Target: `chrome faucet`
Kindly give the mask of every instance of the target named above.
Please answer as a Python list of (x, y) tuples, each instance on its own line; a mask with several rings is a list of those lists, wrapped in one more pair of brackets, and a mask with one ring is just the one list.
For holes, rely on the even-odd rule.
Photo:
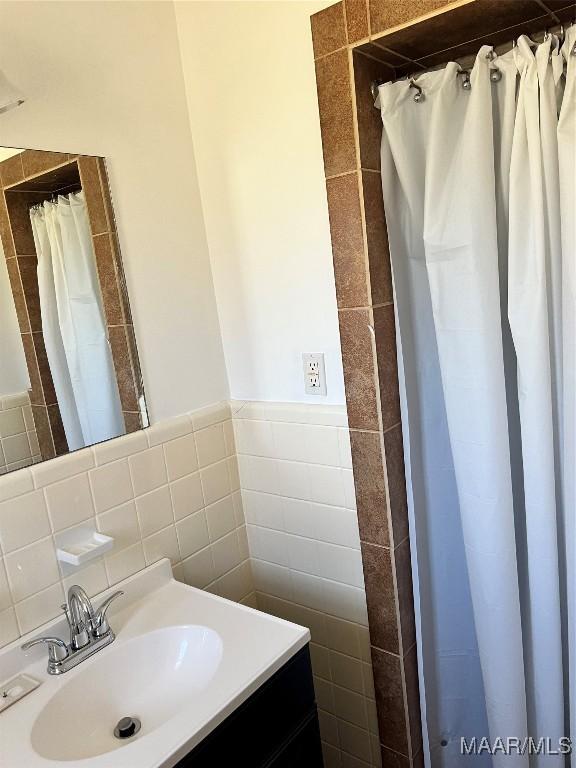
[(108, 609), (113, 600), (125, 593), (121, 591), (116, 591), (103, 601), (95, 611), (85, 591), (80, 586), (72, 585), (68, 592), (68, 600), (62, 606), (68, 622), (70, 633), (69, 645), (59, 638), (53, 637), (43, 637), (37, 638), (22, 645), (22, 650), (26, 650), (38, 644), (48, 644), (48, 674), (55, 675), (62, 674), (80, 663), (111, 643), (116, 638), (108, 623), (106, 615)]

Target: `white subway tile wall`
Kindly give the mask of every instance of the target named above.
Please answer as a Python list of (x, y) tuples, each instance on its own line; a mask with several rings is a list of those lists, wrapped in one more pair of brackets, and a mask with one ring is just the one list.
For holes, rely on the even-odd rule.
[[(177, 579), (237, 601), (255, 605), (255, 600), (237, 468), (229, 403), (220, 403), (147, 429), (0, 477), (0, 647), (58, 615), (67, 589), (73, 583), (81, 584), (91, 596), (162, 558), (170, 557)], [(54, 534), (78, 525), (88, 525), (115, 538), (114, 550), (71, 575), (64, 576), (55, 555)], [(4, 424), (0, 410), (0, 430)]]
[(381, 766), (364, 586), (347, 420), (345, 407), (233, 401), (231, 405), (243, 503), (257, 604), (260, 609), (311, 628), (311, 653), (326, 768)]
[(40, 450), (28, 393), (24, 392), (0, 397), (0, 475), (32, 465), (40, 460)]

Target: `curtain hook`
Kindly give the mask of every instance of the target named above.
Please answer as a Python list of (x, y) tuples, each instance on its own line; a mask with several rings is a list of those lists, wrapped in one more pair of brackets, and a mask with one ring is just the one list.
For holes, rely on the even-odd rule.
[(416, 103), (422, 103), (425, 99), (425, 95), (421, 87), (417, 84), (413, 78), (410, 78), (409, 83), (409, 88), (413, 88), (417, 91), (413, 98)]

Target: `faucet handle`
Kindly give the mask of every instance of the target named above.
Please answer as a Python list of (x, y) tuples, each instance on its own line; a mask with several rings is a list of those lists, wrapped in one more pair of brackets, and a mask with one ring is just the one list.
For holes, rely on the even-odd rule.
[(110, 630), (110, 628), (106, 617), (106, 613), (111, 603), (117, 598), (124, 594), (123, 590), (118, 590), (107, 597), (95, 611), (93, 619), (93, 633), (95, 637), (100, 637)]
[(58, 637), (41, 637), (24, 643), (20, 648), (25, 651), (36, 645), (43, 644), (48, 645), (48, 651), (49, 661), (53, 663), (61, 661), (68, 656), (68, 649), (66, 643)]

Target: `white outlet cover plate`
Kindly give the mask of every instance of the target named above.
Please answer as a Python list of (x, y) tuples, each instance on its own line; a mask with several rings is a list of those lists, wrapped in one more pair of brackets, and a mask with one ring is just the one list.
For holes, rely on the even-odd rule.
[[(324, 357), (324, 353), (302, 353), (302, 359), (305, 389), (305, 393), (309, 395), (315, 395), (326, 396), (327, 392), (325, 368)], [(318, 383), (315, 383), (316, 379)]]

